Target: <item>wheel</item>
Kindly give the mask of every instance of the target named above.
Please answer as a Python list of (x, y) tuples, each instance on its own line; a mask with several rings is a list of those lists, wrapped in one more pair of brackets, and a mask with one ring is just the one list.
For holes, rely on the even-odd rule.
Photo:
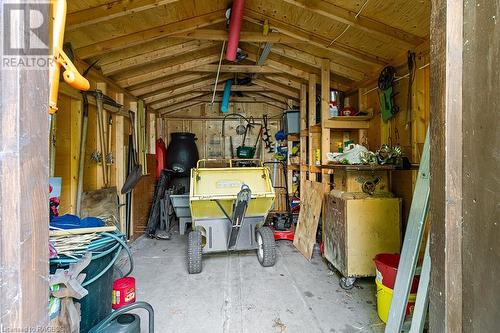
[(259, 261), (261, 265), (265, 267), (270, 267), (275, 265), (276, 259), (276, 251), (274, 235), (272, 231), (269, 227), (262, 227), (257, 230), (256, 235), (256, 239), (258, 244), (257, 255)]
[(345, 290), (351, 290), (354, 286), (354, 284), (356, 280), (356, 278), (348, 277), (342, 277), (339, 282), (341, 288)]
[(199, 274), (202, 270), (202, 242), (201, 244), (202, 237), (200, 231), (191, 231), (188, 236), (187, 264), (188, 268), (188, 274)]

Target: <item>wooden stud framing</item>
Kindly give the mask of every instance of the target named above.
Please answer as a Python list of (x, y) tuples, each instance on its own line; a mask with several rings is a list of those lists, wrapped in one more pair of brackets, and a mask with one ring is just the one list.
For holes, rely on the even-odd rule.
[(408, 45), (417, 45), (423, 42), (423, 38), (404, 31), (368, 18), (362, 15), (358, 16), (353, 12), (336, 5), (321, 1), (316, 2), (312, 5), (296, 0), (282, 0), (288, 3), (318, 14), (326, 18), (346, 24), (362, 31), (382, 37), (388, 37), (404, 43)]
[[(1, 223), (0, 232), (1, 257), (0, 262), (1, 281), (0, 286), (0, 327), (6, 331), (25, 330), (25, 328), (46, 328), (48, 323), (48, 314), (47, 307), (49, 295), (48, 277), (49, 273), (48, 228), (49, 221), (48, 206), (49, 161), (48, 143), (49, 135), (48, 112), (49, 89), (48, 84), (48, 69), (39, 68), (35, 70), (21, 66), (13, 70), (2, 70), (0, 85), (0, 143), (0, 219)], [(23, 40), (26, 32), (23, 25), (13, 24), (10, 28), (10, 39)], [(22, 2), (18, 6), (27, 13), (31, 10), (41, 10), (37, 2)], [(5, 14), (4, 10), (0, 8), (0, 14)]]
[(175, 33), (186, 31), (190, 31), (217, 23), (225, 21), (225, 10), (218, 10), (204, 15), (175, 22), (126, 35), (103, 41), (79, 48), (74, 51), (83, 59), (118, 50), (135, 45), (138, 45), (159, 38), (169, 36)]
[[(264, 35), (260, 32), (241, 31), (239, 40), (242, 42), (253, 42), (264, 43), (268, 42), (272, 43), (291, 44), (304, 43), (296, 39), (276, 32), (272, 32), (267, 35)], [(174, 34), (169, 37), (176, 38), (180, 38), (201, 40), (220, 41), (228, 41), (228, 33), (226, 30), (204, 29), (197, 29), (197, 30), (175, 34)]]
[(328, 163), (327, 154), (331, 150), (330, 139), (330, 129), (326, 126), (326, 122), (329, 118), (330, 89), (330, 68), (329, 59), (323, 59), (322, 63), (321, 78), (321, 113), (322, 135), (321, 156), (322, 166)]
[(211, 48), (216, 44), (209, 42), (190, 41), (188, 42), (148, 52), (127, 58), (122, 59), (116, 62), (110, 63), (105, 66), (101, 66), (102, 70), (105, 75), (112, 75), (136, 67), (147, 65), (147, 64), (169, 58), (176, 57), (196, 51), (198, 52), (204, 50)]
[(67, 14), (66, 25), (66, 30), (68, 31), (105, 21), (115, 18), (128, 15), (142, 11), (156, 8), (156, 7), (175, 3), (181, 0), (139, 0), (131, 2), (127, 1), (117, 0), (108, 3), (71, 13)]
[(336, 53), (341, 56), (359, 61), (369, 65), (377, 64), (382, 65), (388, 63), (387, 59), (380, 59), (371, 55), (363, 53), (347, 47), (334, 43), (330, 45), (331, 41), (319, 36), (304, 32), (304, 31), (292, 25), (269, 16), (250, 9), (245, 9), (245, 19), (251, 22), (259, 24), (267, 19), (272, 27), (277, 29), (284, 34), (295, 38), (304, 42), (306, 42), (321, 48), (327, 49), (334, 53)]
[(208, 64), (216, 61), (219, 59), (219, 55), (213, 54), (202, 58), (176, 64), (157, 69), (152, 71), (136, 75), (118, 80), (117, 83), (123, 87), (128, 87), (136, 85), (156, 79), (172, 75), (182, 71), (193, 69), (199, 66), (204, 64)]

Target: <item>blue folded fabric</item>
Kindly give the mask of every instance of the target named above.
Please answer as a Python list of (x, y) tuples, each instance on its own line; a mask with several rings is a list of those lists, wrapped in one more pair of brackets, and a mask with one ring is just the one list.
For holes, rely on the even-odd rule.
[(96, 227), (100, 227), (104, 226), (104, 222), (101, 219), (93, 217), (88, 217), (81, 219), (75, 215), (68, 214), (61, 216), (53, 217), (50, 222), (50, 226), (55, 228), (64, 229), (88, 228)]

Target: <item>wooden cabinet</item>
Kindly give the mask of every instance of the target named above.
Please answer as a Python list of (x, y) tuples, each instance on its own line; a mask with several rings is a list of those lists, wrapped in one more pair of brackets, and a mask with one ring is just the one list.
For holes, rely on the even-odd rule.
[(345, 277), (366, 277), (375, 275), (375, 268), (373, 260), (376, 254), (384, 252), (393, 253), (399, 253), (401, 242), (401, 198), (369, 196), (363, 193), (354, 193), (333, 191), (326, 196), (325, 214), (324, 257)]

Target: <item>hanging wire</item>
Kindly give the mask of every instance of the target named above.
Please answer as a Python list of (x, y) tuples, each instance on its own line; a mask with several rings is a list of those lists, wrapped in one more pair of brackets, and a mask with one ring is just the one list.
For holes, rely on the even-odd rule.
[[(409, 74), (406, 74), (400, 77), (396, 77), (394, 81), (392, 82), (397, 82), (401, 80), (409, 77)], [(377, 86), (363, 93), (363, 95), (366, 95), (378, 89), (378, 86)], [(430, 63), (428, 63), (418, 68), (420, 70), (424, 69), (430, 65)]]
[(217, 89), (218, 81), (219, 79), (221, 66), (224, 52), (225, 45), (226, 41), (224, 39), (223, 44), (221, 50), (221, 52), (218, 66), (216, 78), (213, 93), (211, 103), (211, 108), (212, 108), (214, 103)]
[[(347, 25), (347, 26), (337, 37), (332, 40), (328, 46), (329, 47), (333, 44), (345, 34), (345, 32), (347, 32), (351, 26), (352, 25)], [(357, 19), (360, 15), (363, 10), (367, 5), (370, 0), (366, 0), (359, 10), (355, 16), (355, 19)]]

